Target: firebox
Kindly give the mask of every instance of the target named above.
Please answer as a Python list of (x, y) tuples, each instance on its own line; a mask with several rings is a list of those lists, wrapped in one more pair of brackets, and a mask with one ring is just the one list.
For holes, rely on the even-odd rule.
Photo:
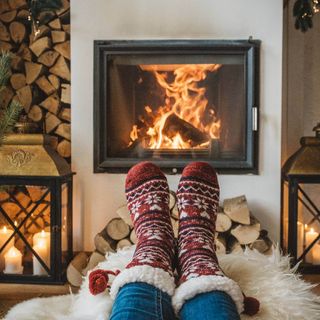
[(133, 165), (142, 160), (150, 160), (167, 172), (178, 173), (189, 161), (207, 161), (222, 173), (258, 173), (258, 120), (259, 98), (259, 68), (260, 40), (159, 40), (155, 41), (94, 41), (94, 172), (125, 172)]

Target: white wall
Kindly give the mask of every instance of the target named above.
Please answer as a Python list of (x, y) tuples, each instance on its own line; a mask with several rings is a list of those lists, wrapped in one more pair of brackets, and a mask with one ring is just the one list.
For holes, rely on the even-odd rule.
[[(125, 175), (103, 174), (93, 174), (93, 39), (177, 39), (181, 38), (208, 39), (247, 39), (251, 34), (254, 38), (262, 40), (261, 69), (261, 105), (260, 148), (260, 176), (242, 175), (220, 175), (222, 198), (246, 194), (253, 212), (261, 221), (263, 226), (269, 230), (272, 238), (279, 239), (280, 205), (280, 158), (281, 124), (281, 75), (282, 53), (282, 0), (233, 0), (229, 1), (213, 0), (163, 0), (159, 1), (141, 0), (75, 0), (71, 1), (72, 37), (72, 148), (73, 169), (78, 173), (75, 179), (74, 224), (75, 249), (92, 249), (94, 235), (115, 215), (115, 209), (125, 201), (124, 190)], [(175, 189), (179, 176), (169, 176), (170, 187)]]

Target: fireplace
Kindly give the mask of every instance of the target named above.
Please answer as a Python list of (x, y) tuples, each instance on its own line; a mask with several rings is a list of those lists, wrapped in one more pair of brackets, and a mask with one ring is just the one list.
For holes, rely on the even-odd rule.
[(256, 40), (218, 41), (190, 40), (186, 41), (178, 40), (173, 41), (160, 40), (158, 41), (95, 41), (94, 109), (94, 172), (125, 172), (134, 164), (143, 160), (151, 160), (167, 172), (178, 173), (189, 161), (207, 161), (221, 172), (228, 173), (258, 173), (258, 115), (259, 93), (259, 60), (260, 42)]

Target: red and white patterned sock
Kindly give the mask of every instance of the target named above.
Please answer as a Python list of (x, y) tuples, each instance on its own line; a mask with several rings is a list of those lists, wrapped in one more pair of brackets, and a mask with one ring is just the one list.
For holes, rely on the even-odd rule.
[(206, 163), (202, 162), (196, 162), (187, 166), (183, 171), (177, 192), (179, 215), (178, 256), (179, 285), (172, 300), (177, 314), (185, 302), (200, 293), (208, 292), (217, 290), (226, 292), (232, 297), (240, 314), (243, 310), (243, 296), (241, 290), (236, 282), (226, 277), (219, 266), (215, 251), (214, 238), (215, 229), (216, 213), (219, 201), (219, 187), (217, 177), (213, 168)]
[(125, 269), (115, 279), (110, 290), (111, 296), (115, 297), (118, 291), (124, 284), (134, 282), (143, 282), (151, 284), (172, 296), (175, 288), (173, 273), (173, 266), (175, 251), (174, 237), (170, 219), (169, 206), (169, 189), (166, 178), (159, 168), (150, 162), (143, 162), (130, 169), (126, 181), (126, 196), (131, 217), (138, 240), (135, 252), (132, 260)]

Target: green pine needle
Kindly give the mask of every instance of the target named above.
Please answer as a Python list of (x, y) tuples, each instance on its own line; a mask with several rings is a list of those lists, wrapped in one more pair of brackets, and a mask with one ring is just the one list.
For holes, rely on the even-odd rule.
[(11, 56), (9, 52), (3, 51), (2, 51), (0, 55), (0, 92), (4, 89), (11, 74), (10, 69), (11, 60)]

